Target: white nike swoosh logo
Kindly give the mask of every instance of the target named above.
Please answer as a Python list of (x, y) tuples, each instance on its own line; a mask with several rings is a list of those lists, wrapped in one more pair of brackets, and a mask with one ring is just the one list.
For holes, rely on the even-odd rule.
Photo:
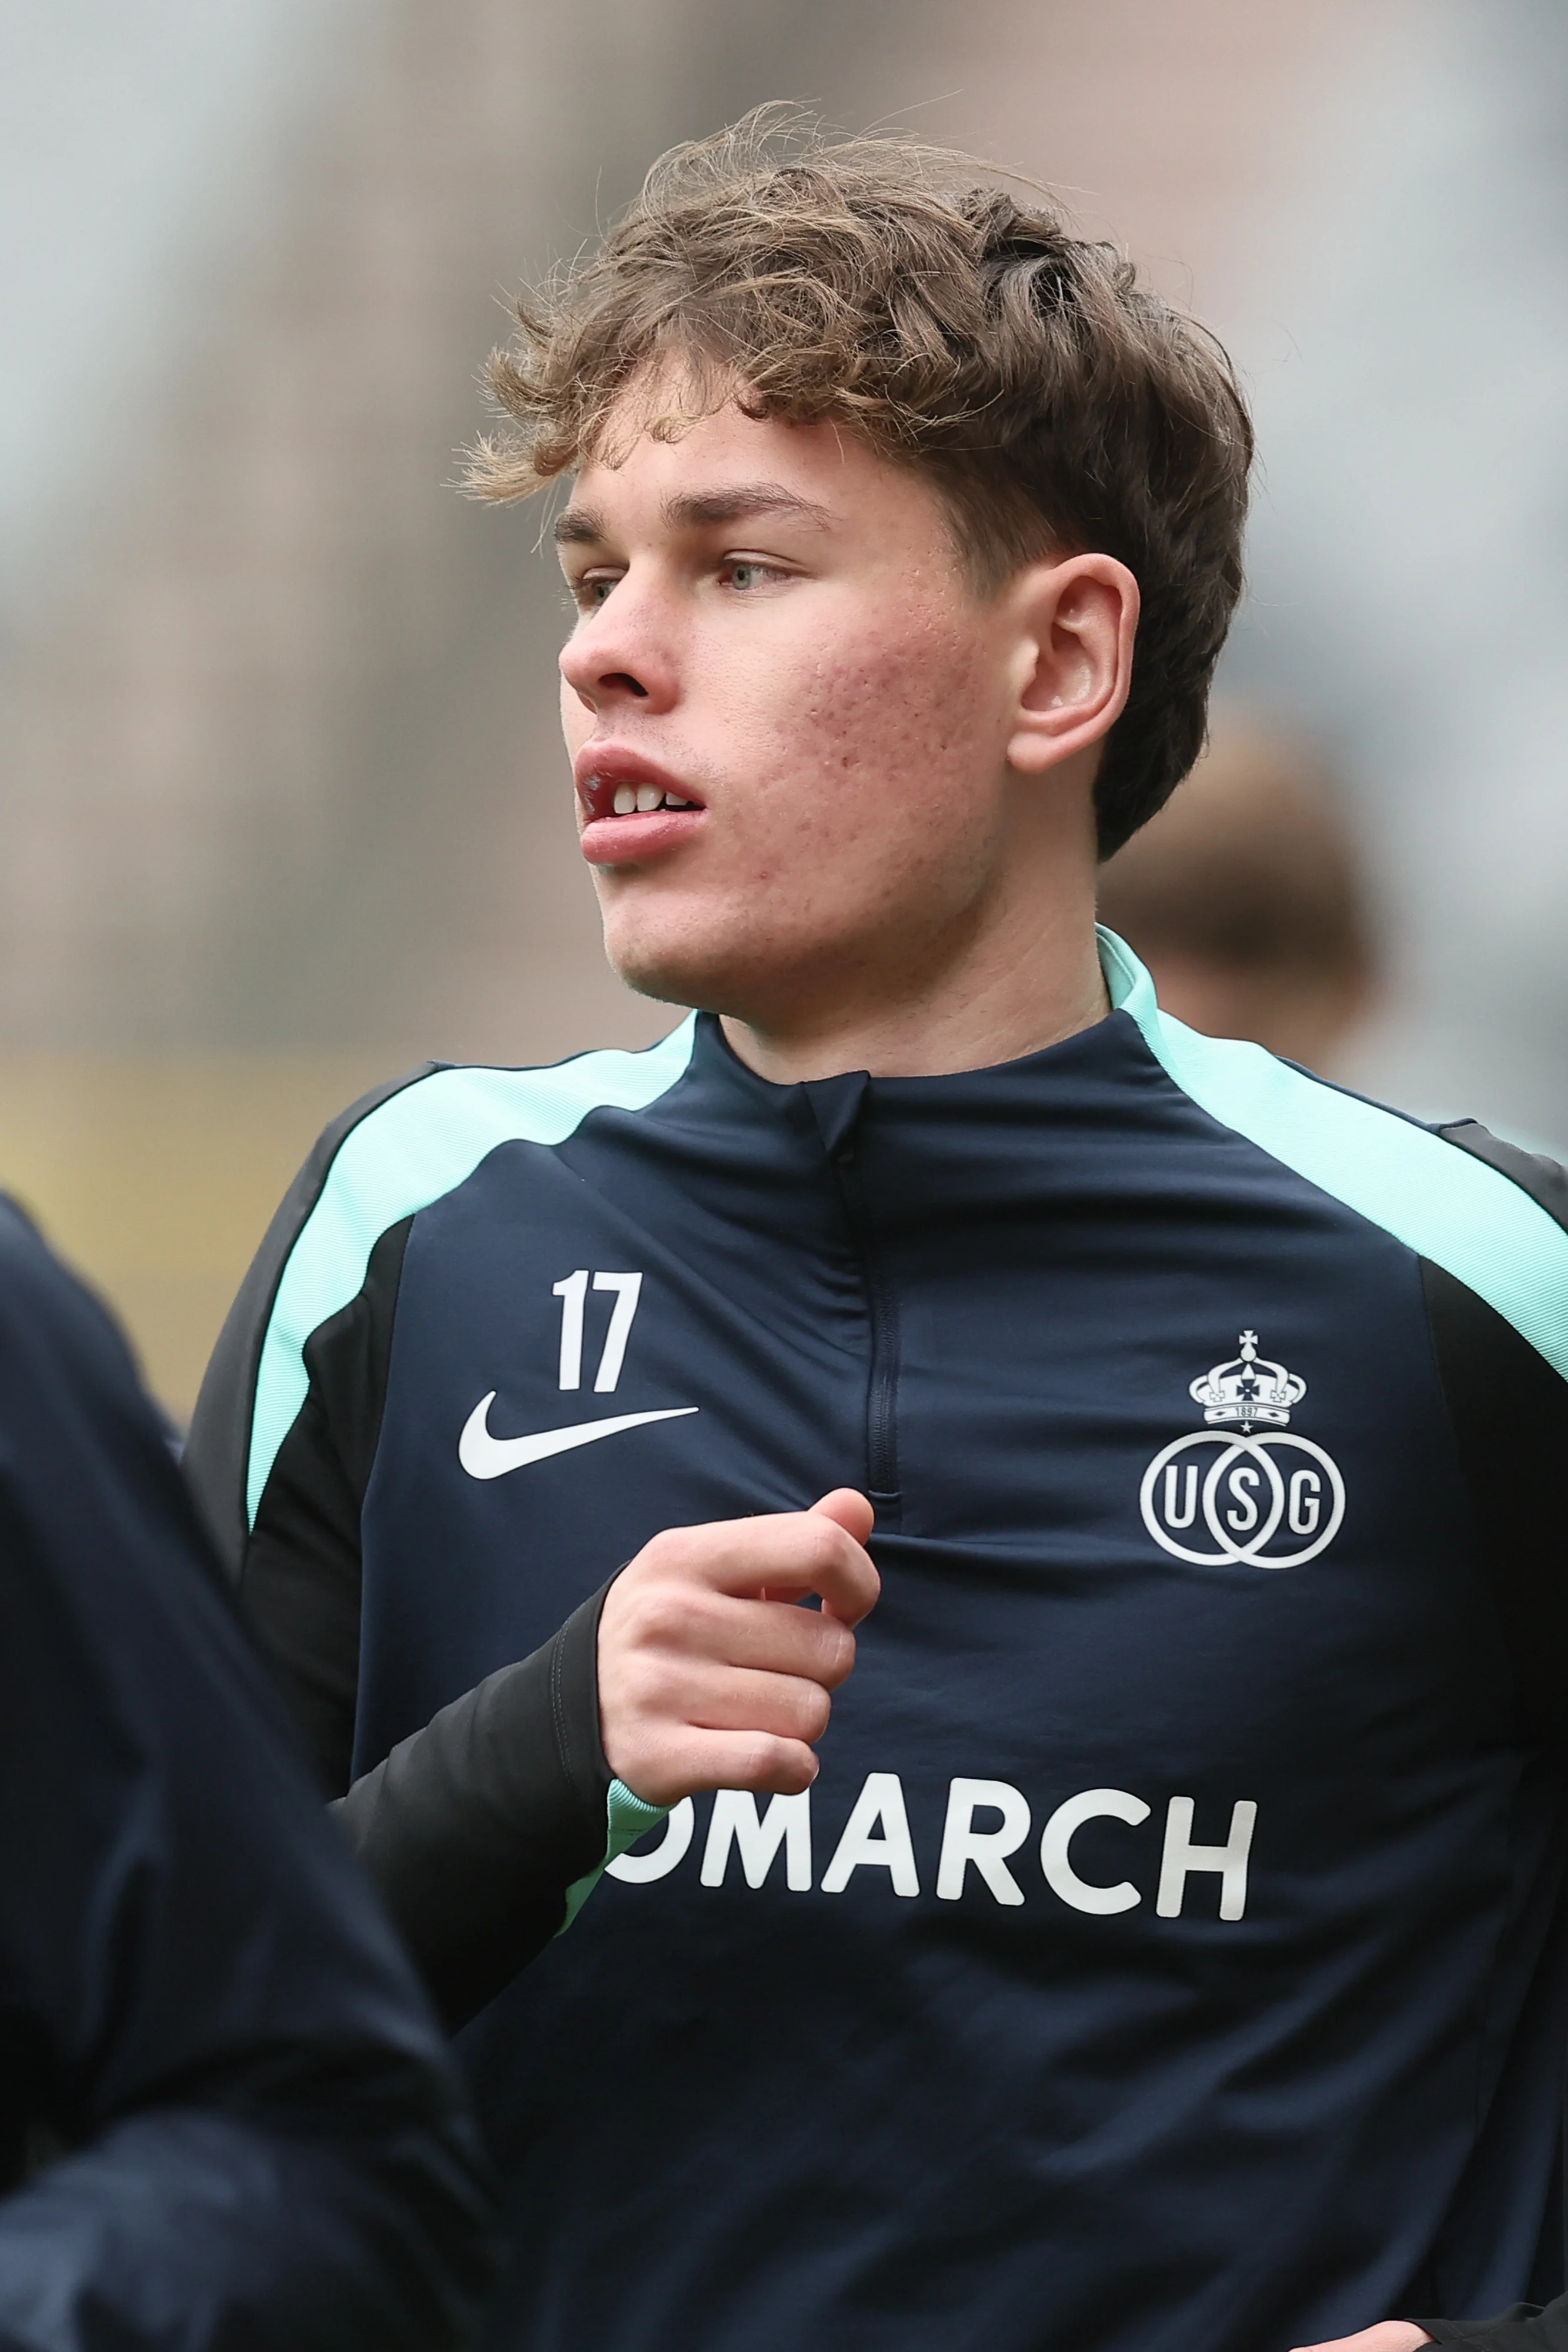
[(550, 1456), (636, 1427), (697, 1412), (698, 1407), (670, 1408), (603, 1418), (510, 1438), (496, 1437), (487, 1427), (487, 1414), (497, 1392), (491, 1391), (480, 1400), (466, 1422), (459, 1440), (458, 1455), (461, 1465), (475, 1479), (488, 1480)]

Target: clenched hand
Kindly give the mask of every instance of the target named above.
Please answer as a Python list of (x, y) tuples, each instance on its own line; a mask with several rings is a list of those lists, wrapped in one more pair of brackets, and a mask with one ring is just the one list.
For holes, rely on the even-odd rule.
[[(855, 1659), (854, 1628), (878, 1599), (880, 1580), (864, 1548), (875, 1517), (864, 1496), (841, 1487), (803, 1512), (770, 1515), (664, 1531), (650, 1541), (610, 1586), (599, 1626), (598, 1664), (601, 1731), (606, 1760), (622, 1783), (647, 1803), (668, 1805), (699, 1790), (720, 1788), (794, 1795), (810, 1785), (819, 1769), (812, 1747), (828, 1726), (831, 1694), (847, 1678)], [(820, 1611), (793, 1605), (808, 1594), (821, 1597)]]
[(1350, 2336), (1308, 2347), (1297, 2347), (1297, 2352), (1412, 2352), (1433, 2340), (1420, 2328), (1408, 2321), (1390, 2321), (1376, 2325)]

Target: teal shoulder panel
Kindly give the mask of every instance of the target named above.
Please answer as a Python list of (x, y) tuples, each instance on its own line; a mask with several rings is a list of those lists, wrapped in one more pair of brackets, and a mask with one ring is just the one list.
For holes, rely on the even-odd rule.
[(1568, 1378), (1568, 1232), (1511, 1180), (1422, 1125), (1336, 1089), (1253, 1045), (1206, 1037), (1160, 1011), (1149, 975), (1124, 942), (1103, 928), (1100, 934), (1102, 961), (1113, 1004), (1134, 1019), (1152, 1052), (1182, 1091), (1209, 1115), (1459, 1280), (1503, 1316), (1564, 1378)]
[(314, 1209), (302, 1228), (283, 1270), (261, 1351), (251, 1429), (246, 1503), (251, 1525), (280, 1445), (302, 1404), (308, 1386), (302, 1350), (312, 1331), (352, 1299), (363, 1283), (371, 1249), (382, 1232), (455, 1189), (497, 1145), (513, 1139), (551, 1145), (564, 1141), (595, 1108), (644, 1109), (674, 1085), (689, 1065), (695, 1038), (694, 1015), (647, 1052), (593, 1052), (552, 1067), (517, 1070), (467, 1066), (438, 1070), (387, 1098), (350, 1130), (337, 1153)]

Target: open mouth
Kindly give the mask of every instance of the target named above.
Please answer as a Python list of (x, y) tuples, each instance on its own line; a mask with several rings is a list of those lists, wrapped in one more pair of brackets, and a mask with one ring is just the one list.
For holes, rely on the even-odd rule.
[(596, 818), (603, 816), (620, 817), (651, 814), (662, 809), (691, 810), (701, 804), (653, 784), (611, 783), (595, 776), (588, 779), (585, 794), (591, 814)]
[(576, 782), (583, 816), (581, 845), (584, 856), (595, 866), (635, 865), (673, 849), (688, 837), (704, 816), (706, 804), (642, 756), (614, 746), (601, 751), (579, 755)]
[(691, 814), (701, 811), (705, 803), (656, 763), (622, 747), (608, 746), (580, 754), (576, 765), (577, 788), (587, 823), (653, 815), (664, 812)]

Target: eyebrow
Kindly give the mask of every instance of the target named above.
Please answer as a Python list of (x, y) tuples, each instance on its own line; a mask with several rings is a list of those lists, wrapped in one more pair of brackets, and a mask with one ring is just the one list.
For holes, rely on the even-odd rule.
[[(677, 530), (709, 528), (764, 515), (778, 515), (824, 530), (831, 528), (833, 519), (830, 509), (775, 482), (759, 481), (711, 490), (670, 495), (662, 504), (662, 517), (667, 527)], [(609, 535), (601, 516), (591, 507), (569, 506), (556, 520), (552, 533), (558, 547), (602, 544)]]
[(602, 521), (591, 509), (570, 506), (560, 513), (552, 526), (551, 535), (558, 548), (575, 545), (591, 545), (602, 543), (606, 535)]

